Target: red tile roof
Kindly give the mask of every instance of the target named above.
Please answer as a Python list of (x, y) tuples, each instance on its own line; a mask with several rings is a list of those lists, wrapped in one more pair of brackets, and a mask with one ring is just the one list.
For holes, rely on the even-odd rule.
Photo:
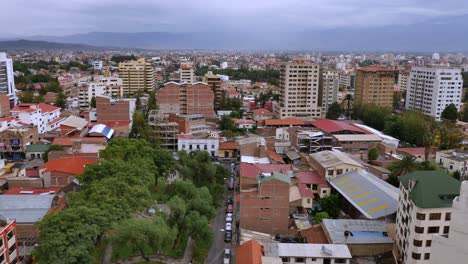
[(252, 111), (254, 114), (259, 115), (270, 115), (270, 116), (274, 114), (268, 110), (264, 108), (258, 108), (260, 109), (256, 109)]
[(237, 248), (236, 257), (236, 264), (261, 264), (262, 262), (262, 258), (263, 254), (262, 251), (262, 247), (257, 241), (253, 240), (249, 240)]
[(232, 141), (230, 142), (220, 142), (219, 146), (219, 150), (237, 150), (239, 147), (239, 143), (237, 142)]
[(268, 150), (267, 155), (269, 159), (277, 162), (285, 164), (283, 163), (285, 163), (282, 157), (278, 155), (275, 151), (271, 150)]
[(71, 174), (74, 175), (79, 175), (84, 173), (85, 167), (88, 164), (93, 164), (97, 160), (78, 157), (66, 157), (68, 158), (63, 158), (55, 160), (49, 161), (41, 166), (40, 169), (45, 169), (45, 171), (52, 171)]
[(332, 120), (328, 119), (324, 119), (322, 120), (312, 121), (311, 124), (317, 128), (327, 133), (335, 133), (341, 131), (349, 131), (362, 134), (367, 134), (371, 133), (367, 131), (356, 126), (352, 124), (347, 123), (343, 121)]
[(39, 105), (37, 106), (41, 109), (42, 113), (47, 113), (59, 110), (61, 109), (58, 107), (43, 103), (37, 104)]
[(54, 138), (53, 143), (52, 141), (52, 145), (67, 146), (72, 146), (72, 138)]
[[(4, 195), (19, 195), (17, 194), (24, 195), (37, 195), (37, 194), (53, 192), (56, 193), (60, 192), (61, 188), (57, 187), (47, 188), (22, 188), (12, 187), (14, 188), (9, 188), (7, 192), (4, 193)], [(31, 193), (23, 193), (25, 192), (33, 192)]]
[(57, 123), (64, 120), (66, 118), (60, 117), (59, 117), (47, 123), (50, 125)]
[(267, 119), (269, 120), (265, 120), (265, 126), (286, 126), (288, 125), (293, 126), (297, 126), (304, 125), (305, 123), (305, 121), (300, 119)]
[(311, 227), (306, 229), (302, 229), (300, 232), (301, 237), (305, 238), (306, 242), (310, 244), (328, 244), (329, 242), (321, 225), (319, 224), (320, 225), (315, 225)]
[(240, 176), (243, 177), (251, 178), (255, 178), (262, 173), (266, 173), (279, 172), (284, 174), (288, 171), (292, 171), (293, 169), (291, 164), (254, 164), (246, 163), (242, 162), (240, 166)]
[(86, 138), (82, 138), (81, 141), (83, 143), (103, 143), (107, 141), (107, 138), (105, 137), (84, 137)]
[(409, 154), (413, 156), (424, 156), (425, 152), (425, 148), (423, 147), (415, 147), (413, 148), (398, 148), (397, 151)]
[(302, 197), (313, 197), (313, 193), (312, 192), (306, 185), (307, 184), (302, 183), (298, 183), (298, 188), (300, 193)]
[(296, 176), (298, 180), (302, 183), (307, 184), (317, 184), (325, 182), (325, 180), (321, 177), (319, 173), (314, 171), (299, 171)]
[(394, 71), (393, 69), (388, 67), (376, 65), (370, 65), (372, 66), (362, 67), (357, 70), (359, 71), (370, 72), (387, 71)]

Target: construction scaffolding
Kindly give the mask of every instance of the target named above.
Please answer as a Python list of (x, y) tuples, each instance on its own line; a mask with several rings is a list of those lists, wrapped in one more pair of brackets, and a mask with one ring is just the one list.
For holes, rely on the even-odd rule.
[(174, 122), (168, 122), (168, 115), (161, 113), (157, 110), (151, 110), (148, 115), (148, 124), (153, 128), (153, 132), (155, 137), (158, 141), (161, 147), (173, 152), (177, 152), (178, 138), (178, 123)]

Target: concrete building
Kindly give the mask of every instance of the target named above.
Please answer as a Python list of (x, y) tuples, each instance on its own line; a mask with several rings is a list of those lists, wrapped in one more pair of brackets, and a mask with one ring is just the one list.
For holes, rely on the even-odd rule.
[(378, 144), (382, 142), (382, 138), (380, 136), (373, 134), (337, 134), (333, 136), (333, 143), (336, 148), (338, 148), (344, 152), (351, 153), (367, 153), (371, 148), (377, 148)]
[(9, 96), (6, 94), (1, 94), (0, 92), (0, 118), (3, 117), (9, 116), (10, 114), (10, 103)]
[(177, 150), (180, 151), (184, 150), (188, 152), (197, 151), (207, 151), (213, 159), (217, 158), (219, 154), (219, 138), (214, 137), (208, 134), (209, 135), (203, 135), (196, 136), (192, 135), (178, 135), (178, 146)]
[(365, 169), (363, 166), (354, 160), (345, 153), (340, 151), (334, 150), (336, 151), (323, 151), (311, 154), (310, 155), (310, 162), (313, 167), (317, 169), (318, 173), (323, 177), (328, 178), (326, 179), (334, 178), (341, 174), (351, 171), (357, 171)]
[(96, 106), (97, 122), (127, 122), (131, 123), (133, 119), (133, 114), (135, 110), (136, 106), (136, 99), (132, 98), (113, 99), (107, 96), (96, 96)]
[(319, 104), (322, 108), (322, 115), (325, 116), (328, 111), (328, 108), (332, 103), (337, 102), (338, 98), (339, 85), (340, 77), (338, 71), (332, 70), (322, 70), (320, 76), (319, 102)]
[(154, 136), (158, 141), (160, 146), (172, 152), (177, 152), (178, 148), (178, 144), (179, 125), (177, 122), (169, 120), (169, 115), (160, 113), (158, 110), (151, 110), (148, 116), (148, 124), (155, 129), (151, 130), (155, 133)]
[(48, 188), (51, 187), (58, 187), (62, 188), (71, 183), (75, 177), (84, 173), (86, 165), (92, 164), (96, 162), (96, 159), (77, 157), (66, 157), (61, 159), (51, 160), (45, 163), (39, 168), (39, 172), (40, 178), (42, 178), (44, 182), (44, 187)]
[(19, 126), (10, 127), (0, 133), (0, 138), (4, 142), (0, 142), (0, 149), (1, 151), (0, 156), (5, 156), (2, 158), (10, 157), (14, 160), (17, 160), (23, 158), (26, 151), (28, 145), (38, 142), (38, 131), (36, 126), (29, 126), (21, 125)]
[(319, 65), (303, 60), (295, 60), (290, 62), (282, 64), (280, 68), (280, 99), (274, 110), (275, 114), (280, 118), (295, 117), (317, 117), (321, 116), (321, 107), (319, 104), (319, 74)]
[(146, 62), (144, 58), (141, 58), (136, 61), (131, 61), (119, 63), (119, 77), (122, 78), (123, 91), (124, 95), (134, 95), (138, 92), (148, 91), (152, 91), (155, 87), (155, 78), (153, 66), (150, 62)]
[(465, 181), (461, 184), (460, 195), (454, 199), (452, 206), (452, 211), (449, 234), (445, 235), (434, 235), (432, 245), (430, 263), (435, 264), (441, 263), (452, 264), (460, 263), (463, 260), (468, 260), (468, 249), (466, 246), (468, 242), (468, 187), (468, 181)]
[(16, 220), (10, 220), (5, 218), (1, 218), (0, 221), (0, 263), (5, 264), (9, 264), (18, 263), (19, 256), (18, 243), (16, 227)]
[(180, 75), (179, 79), (180, 83), (187, 83), (192, 84), (190, 83), (195, 83), (195, 80), (194, 67), (192, 62), (182, 62), (180, 65), (179, 73)]
[(381, 66), (370, 66), (366, 67), (358, 68), (356, 75), (356, 85), (354, 99), (355, 106), (370, 104), (387, 107), (392, 107), (393, 103), (394, 77), (395, 73), (393, 69)]
[(103, 64), (102, 60), (95, 60), (97, 61), (93, 61), (92, 66), (93, 64), (93, 69), (96, 70), (102, 70), (103, 66)]
[(169, 114), (167, 118), (168, 122), (175, 122), (178, 124), (178, 128), (179, 134), (204, 134), (209, 133), (210, 129), (208, 125), (207, 124), (205, 116), (200, 114), (194, 114), (182, 116), (175, 115), (173, 114)]
[(352, 257), (347, 245), (329, 244), (311, 244), (289, 243), (264, 243), (264, 248), (263, 248), (265, 257), (274, 258), (278, 258), (280, 262), (262, 261), (262, 263), (275, 263), (291, 264), (295, 263), (332, 264), (350, 264)]
[(431, 262), (431, 246), (434, 235), (445, 235), (449, 234), (452, 210), (452, 201), (460, 192), (460, 182), (441, 171), (417, 171), (399, 177), (400, 183), (400, 191), (396, 222), (396, 244), (397, 250), (395, 253), (398, 261), (407, 264), (426, 264)]
[(123, 90), (123, 83), (121, 78), (115, 76), (107, 77), (101, 76), (96, 78), (92, 81), (87, 82), (82, 85), (78, 87), (78, 100), (80, 108), (88, 108), (93, 96), (94, 97), (99, 96), (122, 97), (124, 95)]
[(199, 82), (191, 84), (187, 83), (183, 83), (181, 84), (173, 82), (168, 82), (157, 93), (156, 97), (158, 106), (161, 113), (185, 115), (197, 114), (201, 114), (207, 117), (215, 117), (214, 106), (214, 94), (210, 87), (207, 84)]
[(400, 71), (398, 77), (398, 81), (397, 86), (399, 91), (402, 92), (407, 90), (407, 85), (410, 74), (409, 72), (404, 71)]
[(443, 111), (448, 105), (453, 104), (460, 110), (461, 101), (463, 96), (463, 80), (460, 69), (437, 68), (421, 67), (413, 67), (411, 70), (407, 86), (407, 90), (405, 106), (406, 109), (419, 111), (425, 114), (433, 117), (437, 120), (441, 120), (441, 115)]
[(42, 103), (36, 104), (23, 103), (14, 107), (11, 111), (11, 115), (15, 116), (18, 119), (23, 123), (38, 127), (38, 133), (40, 134), (53, 131), (59, 128), (60, 124), (64, 119), (64, 118), (60, 116), (61, 108), (50, 105)]
[(436, 154), (436, 161), (439, 165), (441, 167), (447, 170), (448, 172), (453, 173), (457, 170), (462, 176), (466, 176), (468, 172), (468, 153), (462, 152), (458, 152), (454, 150), (450, 150), (448, 151), (437, 151)]
[(7, 94), (10, 102), (10, 105), (13, 106), (17, 103), (18, 100), (16, 96), (16, 91), (14, 79), (14, 75), (13, 62), (11, 58), (7, 58), (7, 57), (6, 53), (0, 52), (0, 94)]
[(212, 90), (215, 96), (214, 102), (215, 104), (215, 110), (219, 109), (219, 105), (221, 98), (222, 94), (221, 85), (221, 78), (216, 75), (215, 75), (210, 71), (208, 71), (203, 77), (202, 81), (208, 85)]
[(289, 220), (289, 197), (291, 180), (289, 176), (278, 172), (266, 173), (261, 174), (256, 177), (256, 183), (253, 188), (247, 189), (241, 187), (240, 194), (240, 228), (271, 234), (288, 234)]

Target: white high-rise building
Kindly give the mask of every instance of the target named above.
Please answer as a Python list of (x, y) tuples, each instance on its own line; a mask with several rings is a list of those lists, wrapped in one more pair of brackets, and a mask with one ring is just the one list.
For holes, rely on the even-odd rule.
[(91, 101), (93, 97), (101, 96), (118, 97), (123, 97), (123, 83), (122, 79), (114, 76), (108, 77), (98, 76), (95, 80), (86, 83), (79, 87), (79, 91), (78, 100), (80, 108), (88, 108)]
[(103, 62), (100, 60), (95, 60), (97, 61), (93, 61), (93, 69), (96, 70), (102, 70), (103, 66)]
[(460, 263), (464, 261), (468, 261), (468, 247), (466, 246), (468, 243), (468, 181), (465, 181), (461, 184), (460, 195), (454, 199), (452, 207), (452, 212), (450, 225), (450, 229), (448, 235), (434, 235), (432, 245), (430, 263), (433, 264), (437, 264), (441, 263), (450, 264)]
[(294, 60), (290, 62), (282, 64), (280, 70), (280, 100), (275, 106), (275, 112), (279, 118), (296, 117), (316, 117), (321, 116), (321, 106), (319, 106), (319, 69), (319, 65), (305, 60)]
[(421, 67), (412, 67), (408, 81), (406, 99), (406, 109), (419, 111), (427, 115), (432, 116), (437, 120), (441, 120), (441, 114), (446, 107), (453, 103), (459, 111), (462, 98), (463, 86), (463, 81), (460, 69), (437, 68)]
[(194, 83), (195, 81), (194, 67), (192, 62), (182, 62), (180, 66), (179, 73), (180, 71), (180, 83)]
[(339, 89), (340, 77), (338, 71), (332, 70), (323, 70), (321, 74), (320, 85), (319, 100), (321, 104), (323, 117), (328, 112), (328, 108), (330, 105), (338, 100), (338, 93)]
[(439, 53), (435, 53), (432, 55), (432, 59), (435, 60), (440, 60), (440, 56)]
[(228, 67), (228, 63), (226, 62), (221, 62), (220, 64), (220, 68), (223, 69), (229, 68)]
[(12, 101), (15, 106), (17, 102), (15, 83), (14, 80), (14, 77), (13, 62), (11, 58), (7, 58), (6, 53), (4, 53), (0, 52), (0, 94), (7, 94), (11, 103)]

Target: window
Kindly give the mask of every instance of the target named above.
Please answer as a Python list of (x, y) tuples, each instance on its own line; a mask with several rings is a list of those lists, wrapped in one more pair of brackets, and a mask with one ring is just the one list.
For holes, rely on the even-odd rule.
[(289, 262), (289, 258), (285, 257), (280, 258), (282, 259), (282, 262)]
[(449, 228), (451, 227), (447, 226), (444, 226), (443, 232), (444, 234), (448, 234), (449, 232)]
[(12, 229), (7, 235), (7, 240), (10, 240), (13, 236), (14, 238), (14, 232)]
[(1, 254), (0, 257), (0, 263), (3, 263), (5, 260), (5, 254)]
[(415, 232), (421, 234), (425, 233), (424, 232), (424, 227), (421, 227), (415, 226)]
[(421, 258), (421, 254), (417, 253), (412, 252), (414, 253), (412, 253), (412, 258), (416, 260), (420, 260)]
[(451, 219), (451, 213), (450, 212), (445, 214), (445, 219), (446, 221), (450, 221)]
[(427, 240), (426, 243), (426, 247), (431, 247), (432, 241), (433, 240)]
[(301, 257), (296, 257), (295, 259), (295, 263), (304, 263), (305, 261), (305, 259)]
[(16, 243), (12, 243), (14, 244), (9, 248), (9, 255), (11, 255), (16, 249)]
[(428, 233), (431, 234), (435, 233), (439, 233), (439, 229), (440, 229), (437, 225), (436, 227), (432, 226), (434, 227), (429, 227), (428, 229)]
[(346, 259), (335, 259), (334, 263), (346, 263)]
[(430, 213), (429, 216), (429, 220), (440, 220), (441, 218), (441, 213)]
[[(416, 216), (417, 219), (420, 220), (425, 220), (426, 215), (422, 213), (417, 213)], [(406, 192), (405, 195), (406, 197)]]
[[(3, 248), (3, 237), (1, 237), (0, 240), (0, 249)], [(1, 264), (1, 260), (0, 262)]]
[(307, 203), (310, 204), (311, 203), (311, 199), (307, 199)]
[(317, 190), (318, 187), (317, 184), (312, 184), (312, 190)]
[(413, 245), (416, 247), (421, 247), (423, 243), (421, 240), (413, 240)]
[(328, 170), (328, 174), (329, 176), (333, 176), (334, 172), (334, 170)]
[(425, 253), (424, 256), (425, 261), (426, 260), (430, 259), (430, 253)]
[(211, 145), (211, 148), (214, 149), (215, 147), (215, 145)]
[(343, 173), (343, 169), (338, 169), (337, 171), (337, 175), (339, 175)]

